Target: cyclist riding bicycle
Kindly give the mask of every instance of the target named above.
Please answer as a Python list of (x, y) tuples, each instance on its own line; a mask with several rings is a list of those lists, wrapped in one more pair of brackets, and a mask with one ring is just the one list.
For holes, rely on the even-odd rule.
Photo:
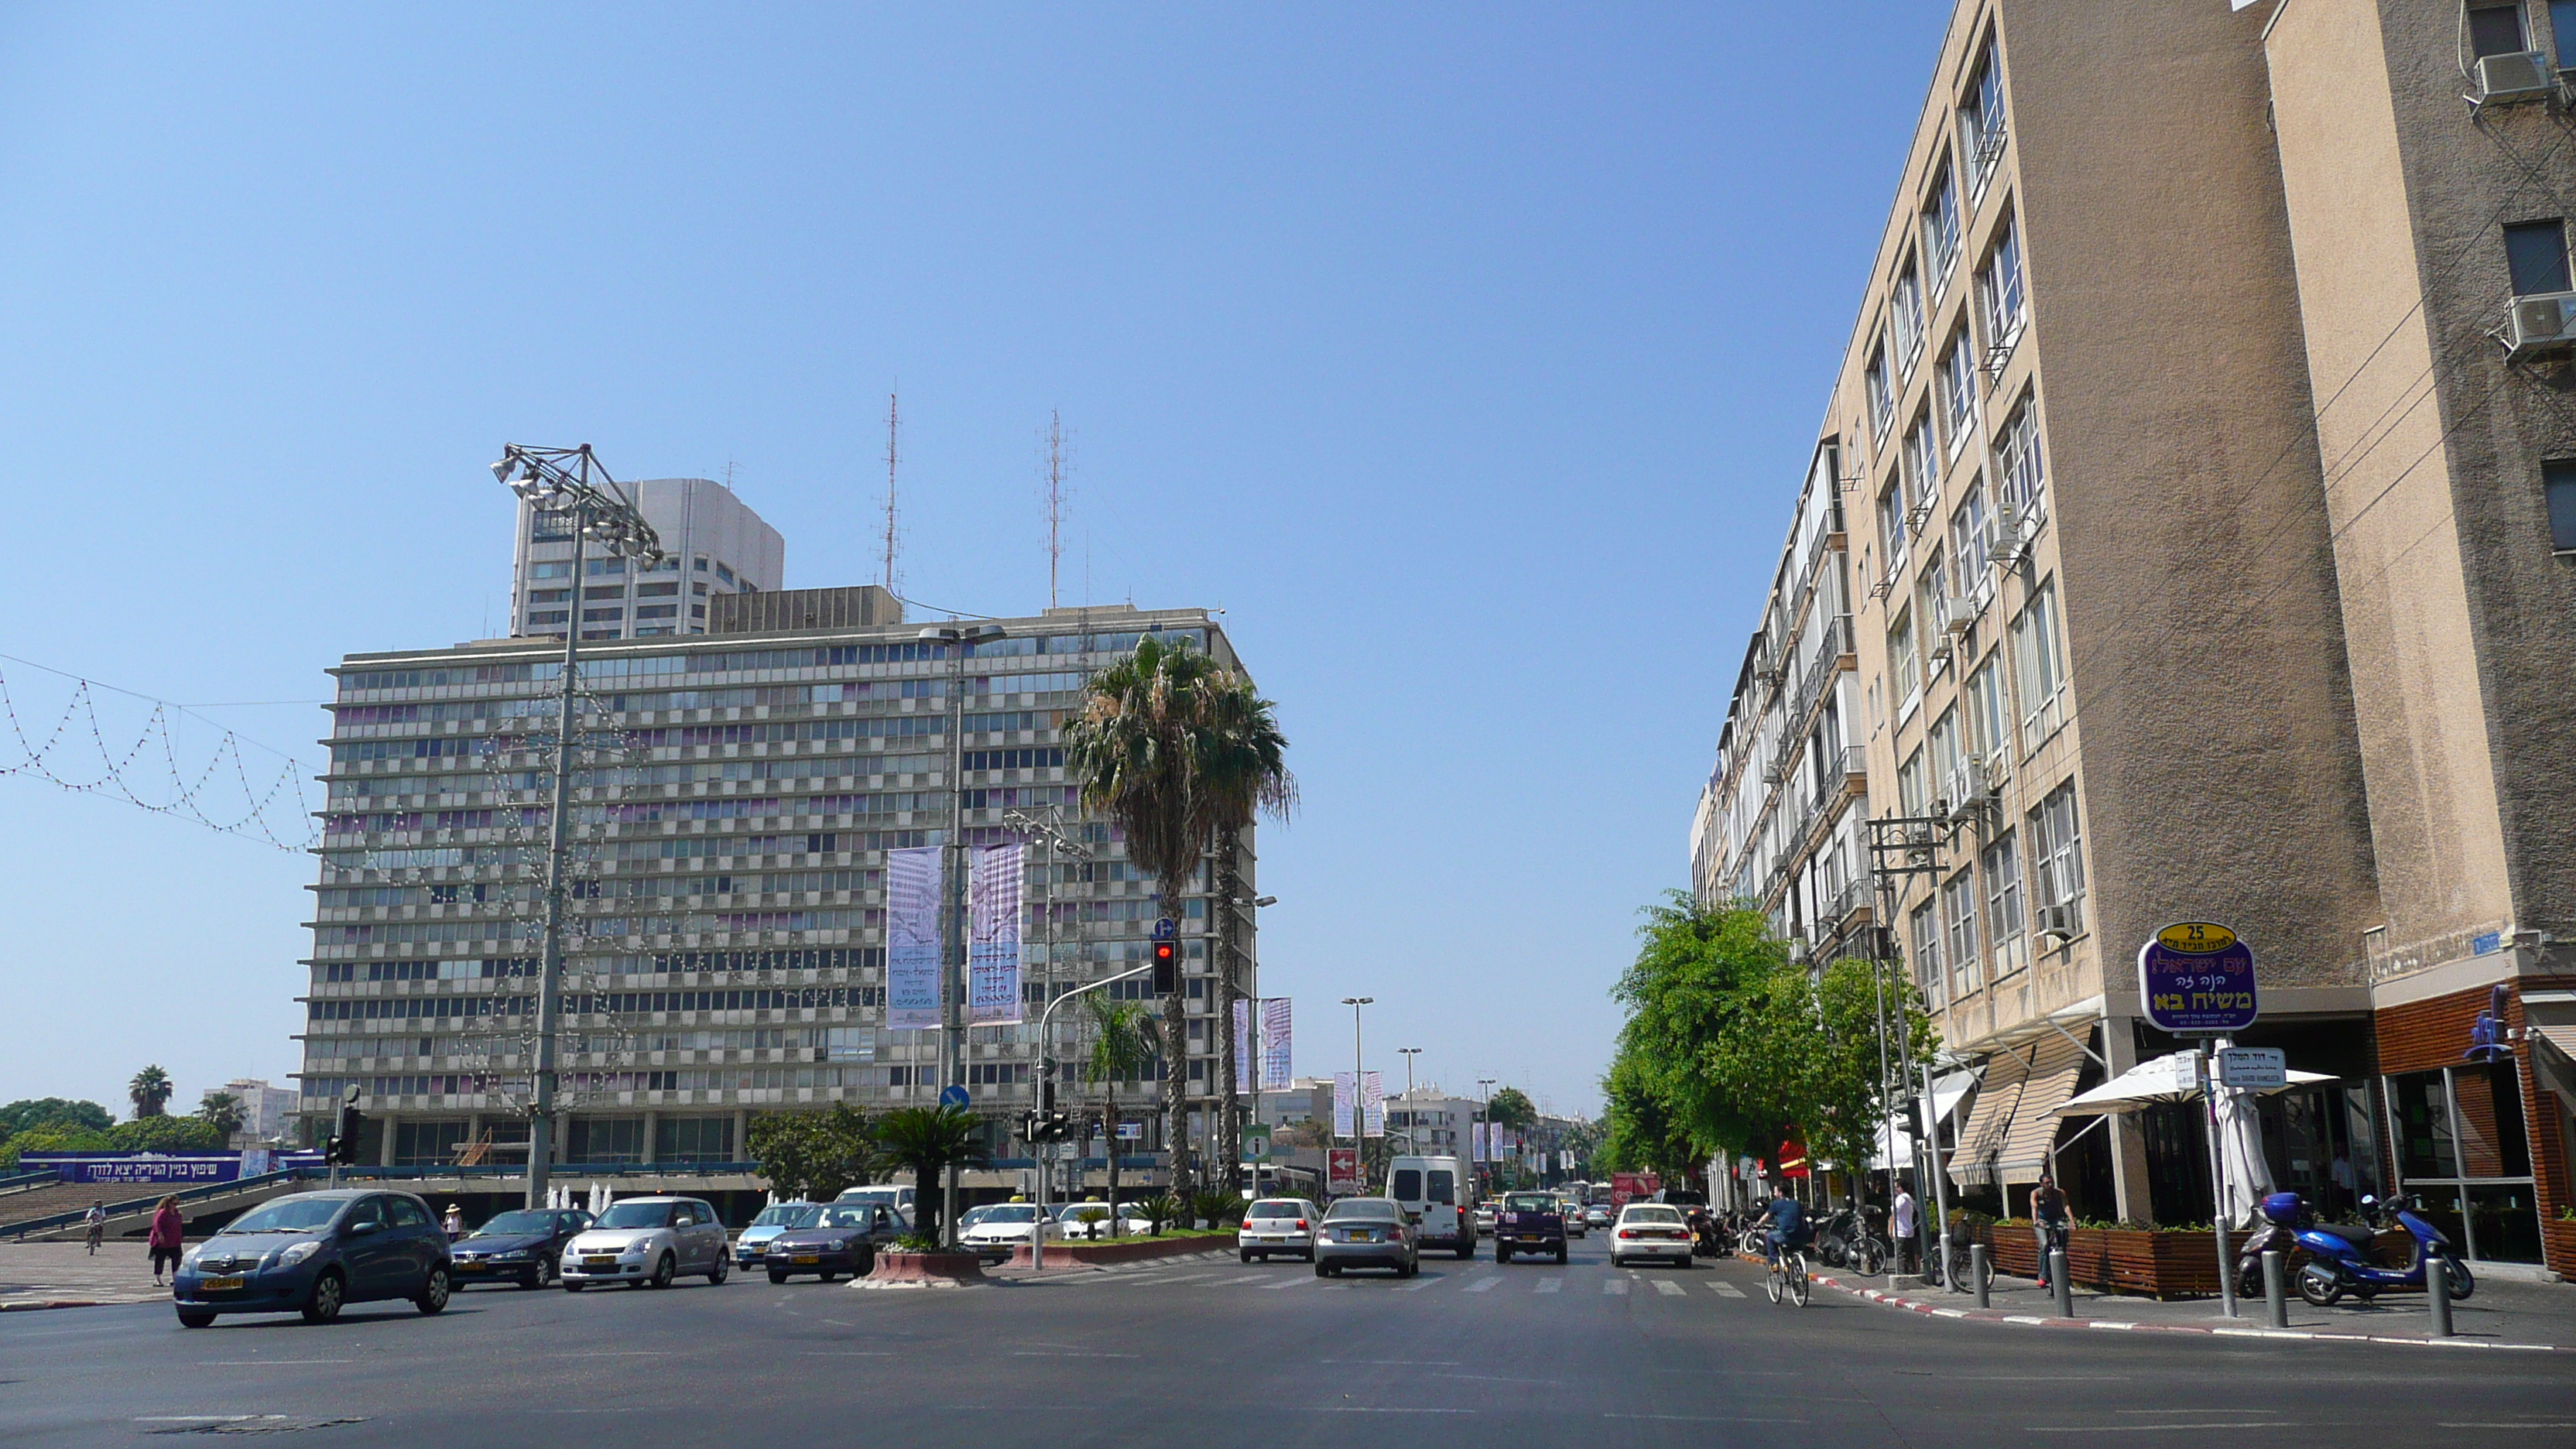
[(1776, 1266), (1783, 1247), (1806, 1248), (1810, 1235), (1810, 1228), (1803, 1206), (1790, 1196), (1785, 1181), (1773, 1185), (1774, 1195), (1762, 1212), (1769, 1225), (1765, 1238), (1767, 1261)]

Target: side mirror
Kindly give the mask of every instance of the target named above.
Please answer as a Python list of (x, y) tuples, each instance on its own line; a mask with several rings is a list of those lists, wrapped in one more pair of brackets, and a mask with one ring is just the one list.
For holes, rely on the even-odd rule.
[(370, 1234), (378, 1230), (381, 1224), (373, 1220), (365, 1220), (350, 1224), (346, 1230), (346, 1234), (352, 1237)]

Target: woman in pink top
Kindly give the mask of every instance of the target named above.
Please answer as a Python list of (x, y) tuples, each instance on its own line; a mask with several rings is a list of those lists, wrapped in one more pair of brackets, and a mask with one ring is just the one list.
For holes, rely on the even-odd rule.
[(157, 1206), (149, 1231), (148, 1240), (156, 1286), (161, 1286), (165, 1263), (173, 1277), (181, 1259), (184, 1226), (175, 1195), (163, 1197)]

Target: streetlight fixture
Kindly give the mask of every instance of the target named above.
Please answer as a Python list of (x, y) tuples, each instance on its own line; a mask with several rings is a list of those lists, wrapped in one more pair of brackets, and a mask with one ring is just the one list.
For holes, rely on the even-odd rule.
[[(950, 810), (942, 857), (946, 883), (942, 914), (943, 964), (940, 1081), (943, 1102), (952, 1088), (962, 1090), (965, 1077), (963, 1011), (968, 940), (965, 885), (967, 867), (962, 838), (962, 788), (964, 666), (975, 645), (1004, 637), (1005, 631), (996, 624), (937, 626), (920, 629), (918, 638), (943, 645), (952, 659), (949, 720), (950, 766), (947, 776)], [(953, 1162), (944, 1176), (941, 1232), (950, 1246), (955, 1246), (959, 1169)]]
[(1397, 1049), (1406, 1059), (1406, 1139), (1409, 1147), (1416, 1152), (1420, 1151), (1421, 1145), (1417, 1131), (1419, 1112), (1418, 1104), (1413, 1100), (1415, 1087), (1414, 1074), (1415, 1061), (1422, 1049), (1414, 1047)]
[(1363, 1166), (1362, 1184), (1365, 1188), (1364, 1158), (1365, 1150), (1365, 1111), (1362, 1095), (1364, 1088), (1364, 1058), (1361, 1032), (1362, 1008), (1374, 1001), (1372, 997), (1342, 998), (1342, 1004), (1352, 1007), (1354, 1012), (1354, 1072), (1351, 1107), (1353, 1119), (1354, 1162)]
[[(1250, 1121), (1255, 1126), (1260, 1125), (1261, 1065), (1257, 1052), (1247, 1071), (1238, 1064), (1238, 1074), (1250, 1083)], [(1238, 988), (1236, 999), (1251, 1002), (1246, 1008), (1247, 1028), (1243, 1035), (1245, 1047), (1249, 1048), (1258, 1040), (1261, 1006), (1256, 975), (1250, 997), (1244, 997)], [(1254, 898), (1229, 894), (1228, 906), (1248, 924), (1258, 927), (1249, 911), (1277, 904), (1276, 895), (1265, 895)], [(1228, 976), (1234, 975), (1240, 964), (1257, 964), (1241, 944), (1239, 935), (1230, 931), (1223, 934), (1231, 952), (1227, 967)], [(1255, 1161), (1251, 1166), (1251, 1188), (1254, 1198), (1260, 1197), (1261, 1165)], [(1240, 1158), (1244, 1131), (1241, 1121), (1233, 1124), (1238, 1138), (1235, 1150)], [(1230, 1020), (1221, 1024), (1221, 1029), (1231, 1033), (1234, 1024)]]
[(1485, 1161), (1487, 1177), (1498, 1178), (1500, 1174), (1493, 1170), (1496, 1166), (1493, 1142), (1493, 1125), (1490, 1112), (1491, 1089), (1499, 1079), (1478, 1079), (1482, 1115), (1487, 1131)]
[(625, 488), (614, 481), (586, 443), (574, 448), (535, 448), (506, 443), (501, 459), (490, 466), (496, 478), (536, 510), (568, 516), (573, 524), (571, 574), (574, 599), (568, 609), (558, 689), (557, 733), (549, 831), (535, 1057), (532, 1067), (528, 1170), (525, 1206), (542, 1209), (549, 1189), (563, 971), (563, 932), (567, 895), (567, 829), (580, 620), (578, 599), (586, 544), (596, 544), (612, 556), (636, 560), (648, 571), (663, 558), (659, 538)]

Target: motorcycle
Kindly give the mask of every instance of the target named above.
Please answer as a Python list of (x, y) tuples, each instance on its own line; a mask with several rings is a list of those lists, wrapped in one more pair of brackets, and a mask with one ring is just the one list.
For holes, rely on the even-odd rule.
[(2296, 1244), (2299, 1230), (2314, 1227), (2315, 1217), (2297, 1193), (2281, 1192), (2266, 1196), (2260, 1204), (2264, 1223), (2243, 1242), (2235, 1264), (2238, 1277), (2237, 1297), (2249, 1300), (2265, 1296), (2263, 1256), (2277, 1250), (2285, 1254), (2285, 1270), (2295, 1274), (2304, 1261)]
[(1827, 1218), (1815, 1234), (1814, 1257), (1824, 1264), (1833, 1267), (1846, 1266), (1851, 1242), (1857, 1231), (1855, 1211), (1848, 1204)]
[[(2417, 1213), (2422, 1200), (2413, 1198), (2406, 1207), (2365, 1197), (2364, 1212), (2373, 1219), (2369, 1225), (2312, 1225), (2296, 1231), (2296, 1245), (2309, 1256), (2295, 1277), (2300, 1298), (2316, 1307), (2334, 1307), (2347, 1293), (2367, 1301), (2382, 1293), (2426, 1291), (2428, 1261), (2437, 1254), (2445, 1263), (2451, 1300), (2466, 1301), (2475, 1291), (2474, 1276), (2455, 1254), (2445, 1234)], [(2415, 1238), (2414, 1259), (2404, 1268), (2385, 1267), (2372, 1261), (2369, 1254), (2375, 1233), (2391, 1218)], [(2274, 1199), (2287, 1197), (2294, 1221), (2297, 1215), (2296, 1194), (2277, 1194), (2265, 1200), (2268, 1219)]]
[(1724, 1255), (1726, 1238), (1718, 1218), (1704, 1207), (1690, 1209), (1688, 1220), (1693, 1239), (1693, 1257), (1719, 1257)]

